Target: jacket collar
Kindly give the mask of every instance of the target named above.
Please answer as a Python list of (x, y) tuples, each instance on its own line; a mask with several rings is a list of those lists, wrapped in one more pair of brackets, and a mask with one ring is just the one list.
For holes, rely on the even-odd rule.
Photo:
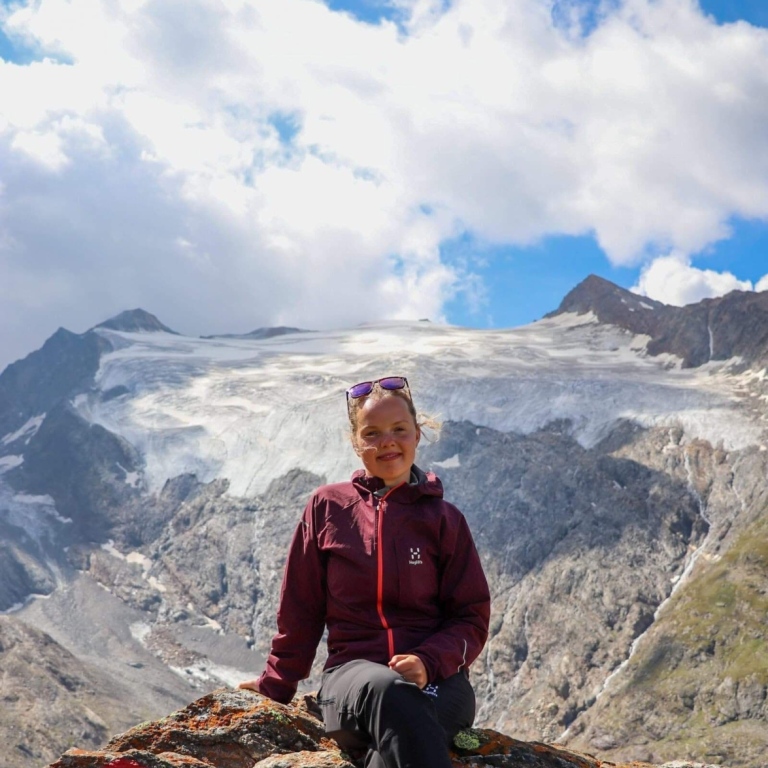
[[(411, 470), (411, 481), (395, 488), (392, 492), (391, 498), (404, 503), (414, 503), (422, 496), (431, 496), (442, 498), (443, 494), (443, 488), (441, 482), (434, 472), (425, 472), (414, 464)], [(352, 482), (357, 487), (378, 496), (384, 488), (384, 483), (380, 478), (366, 475), (364, 469), (359, 469), (352, 476)]]

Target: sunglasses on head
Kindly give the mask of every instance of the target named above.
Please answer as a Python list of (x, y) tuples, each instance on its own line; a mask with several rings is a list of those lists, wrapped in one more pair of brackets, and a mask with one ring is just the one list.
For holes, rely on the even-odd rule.
[(346, 395), (347, 401), (369, 395), (377, 384), (384, 390), (392, 391), (405, 389), (410, 398), (410, 391), (407, 378), (399, 376), (392, 376), (373, 381), (366, 381), (355, 384), (346, 390)]

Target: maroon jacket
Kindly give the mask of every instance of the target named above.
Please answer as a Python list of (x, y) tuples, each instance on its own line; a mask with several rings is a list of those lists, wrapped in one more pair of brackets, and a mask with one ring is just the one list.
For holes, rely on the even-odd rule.
[(291, 701), (299, 681), (308, 676), (325, 624), (328, 628), (328, 658), (325, 669), (359, 658), (386, 664), (394, 654), (411, 653), (423, 660), (430, 681), (440, 680), (466, 668), (477, 658), (487, 639), (490, 609), (489, 590), (468, 525), (460, 510), (442, 499), (442, 484), (433, 473), (425, 474), (414, 467), (418, 483), (400, 485), (378, 498), (383, 482), (357, 471), (350, 482), (322, 486), (312, 495), (294, 535), (286, 564), (277, 619), (278, 632), (273, 638), (271, 652), (257, 686), (262, 694), (281, 702)]

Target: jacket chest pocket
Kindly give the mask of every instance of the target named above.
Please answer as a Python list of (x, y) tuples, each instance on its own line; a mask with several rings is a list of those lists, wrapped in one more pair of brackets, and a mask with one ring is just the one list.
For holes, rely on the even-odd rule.
[(419, 537), (410, 538), (402, 536), (395, 541), (399, 592), (399, 602), (402, 608), (412, 608), (423, 611), (431, 605), (437, 606), (439, 594), (439, 582), (438, 553), (434, 544), (427, 539)]

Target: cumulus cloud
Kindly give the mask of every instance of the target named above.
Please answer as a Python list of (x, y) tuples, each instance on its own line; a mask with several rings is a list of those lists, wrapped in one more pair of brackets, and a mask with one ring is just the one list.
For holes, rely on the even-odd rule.
[(729, 234), (726, 222), (733, 216), (768, 218), (768, 31), (741, 24), (719, 26), (702, 14), (695, 0), (627, 0), (600, 4), (596, 15), (574, 0), (396, 0), (400, 22), (363, 23), (316, 0), (30, 0), (0, 10), (4, 34), (38, 54), (36, 61), (22, 65), (0, 60), (0, 324), (40, 334), (62, 322), (77, 331), (126, 307), (140, 305), (159, 313), (165, 322), (188, 332), (244, 331), (261, 324), (284, 323), (315, 327), (388, 317), (440, 317), (445, 302), (459, 294), (480, 296), (476, 276), (441, 259), (441, 244), (468, 232), (485, 243), (529, 244), (551, 234), (593, 234), (614, 264), (635, 264), (662, 248), (694, 253)]
[[(718, 297), (735, 290), (752, 291), (754, 287), (750, 281), (739, 280), (729, 272), (718, 272), (692, 266), (691, 259), (683, 254), (674, 254), (657, 258), (642, 269), (638, 282), (631, 290), (639, 294), (670, 305), (682, 306), (700, 301), (706, 298)], [(758, 283), (757, 290), (764, 290), (759, 287), (762, 283), (768, 288), (767, 276)]]

